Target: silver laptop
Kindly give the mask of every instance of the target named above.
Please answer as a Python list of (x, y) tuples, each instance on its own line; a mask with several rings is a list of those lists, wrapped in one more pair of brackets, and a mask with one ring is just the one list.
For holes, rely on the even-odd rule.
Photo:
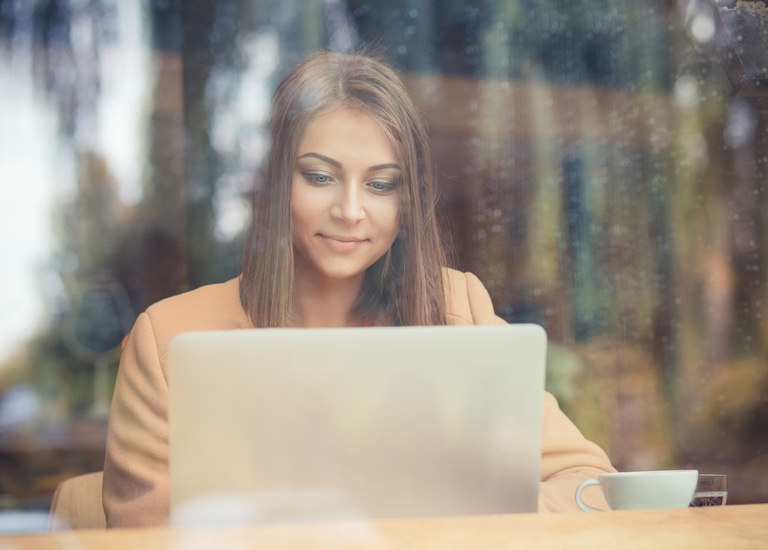
[(266, 523), (536, 512), (540, 466), (546, 334), (538, 325), (520, 324), (503, 326), (379, 327), (343, 329), (267, 329), (185, 333), (174, 338), (169, 349), (171, 522), (177, 525)]

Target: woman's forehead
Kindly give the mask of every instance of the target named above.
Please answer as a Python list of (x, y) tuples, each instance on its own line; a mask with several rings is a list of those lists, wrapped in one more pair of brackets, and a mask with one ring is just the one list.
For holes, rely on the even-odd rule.
[(390, 135), (378, 119), (370, 114), (357, 109), (342, 107), (313, 118), (308, 122), (298, 142), (296, 156), (299, 157), (308, 153), (318, 153), (330, 158), (341, 161), (345, 158), (366, 158), (375, 164), (386, 163), (399, 163), (399, 159)]

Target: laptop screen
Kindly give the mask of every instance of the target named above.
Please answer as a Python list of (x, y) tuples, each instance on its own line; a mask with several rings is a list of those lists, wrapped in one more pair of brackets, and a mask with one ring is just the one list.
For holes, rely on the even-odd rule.
[(540, 465), (546, 334), (538, 325), (508, 325), (504, 326), (380, 327), (340, 329), (260, 329), (179, 334), (172, 342), (169, 353), (171, 510), (173, 524), (244, 523), (492, 514), (536, 511)]

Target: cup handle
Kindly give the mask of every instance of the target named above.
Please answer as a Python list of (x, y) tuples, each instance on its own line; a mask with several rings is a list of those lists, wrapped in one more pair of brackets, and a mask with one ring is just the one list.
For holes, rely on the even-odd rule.
[(600, 479), (589, 479), (581, 483), (577, 489), (575, 497), (577, 503), (581, 509), (587, 512), (600, 512), (602, 511), (587, 504), (583, 502), (581, 495), (585, 488), (594, 485), (600, 485)]

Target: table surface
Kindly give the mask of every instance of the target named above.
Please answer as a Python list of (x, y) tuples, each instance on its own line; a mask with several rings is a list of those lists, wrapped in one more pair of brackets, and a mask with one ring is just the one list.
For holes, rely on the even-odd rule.
[(621, 511), (601, 513), (533, 514), (380, 521), (373, 522), (207, 528), (169, 528), (69, 531), (0, 537), (0, 550), (77, 548), (84, 550), (108, 548), (112, 550), (143, 549), (238, 549), (257, 548), (284, 549), (325, 548), (342, 549), (361, 548), (372, 549), (395, 548), (423, 549), (512, 548), (560, 548), (593, 550), (603, 548), (640, 549), (679, 549), (768, 548), (768, 504), (756, 504), (672, 510)]

